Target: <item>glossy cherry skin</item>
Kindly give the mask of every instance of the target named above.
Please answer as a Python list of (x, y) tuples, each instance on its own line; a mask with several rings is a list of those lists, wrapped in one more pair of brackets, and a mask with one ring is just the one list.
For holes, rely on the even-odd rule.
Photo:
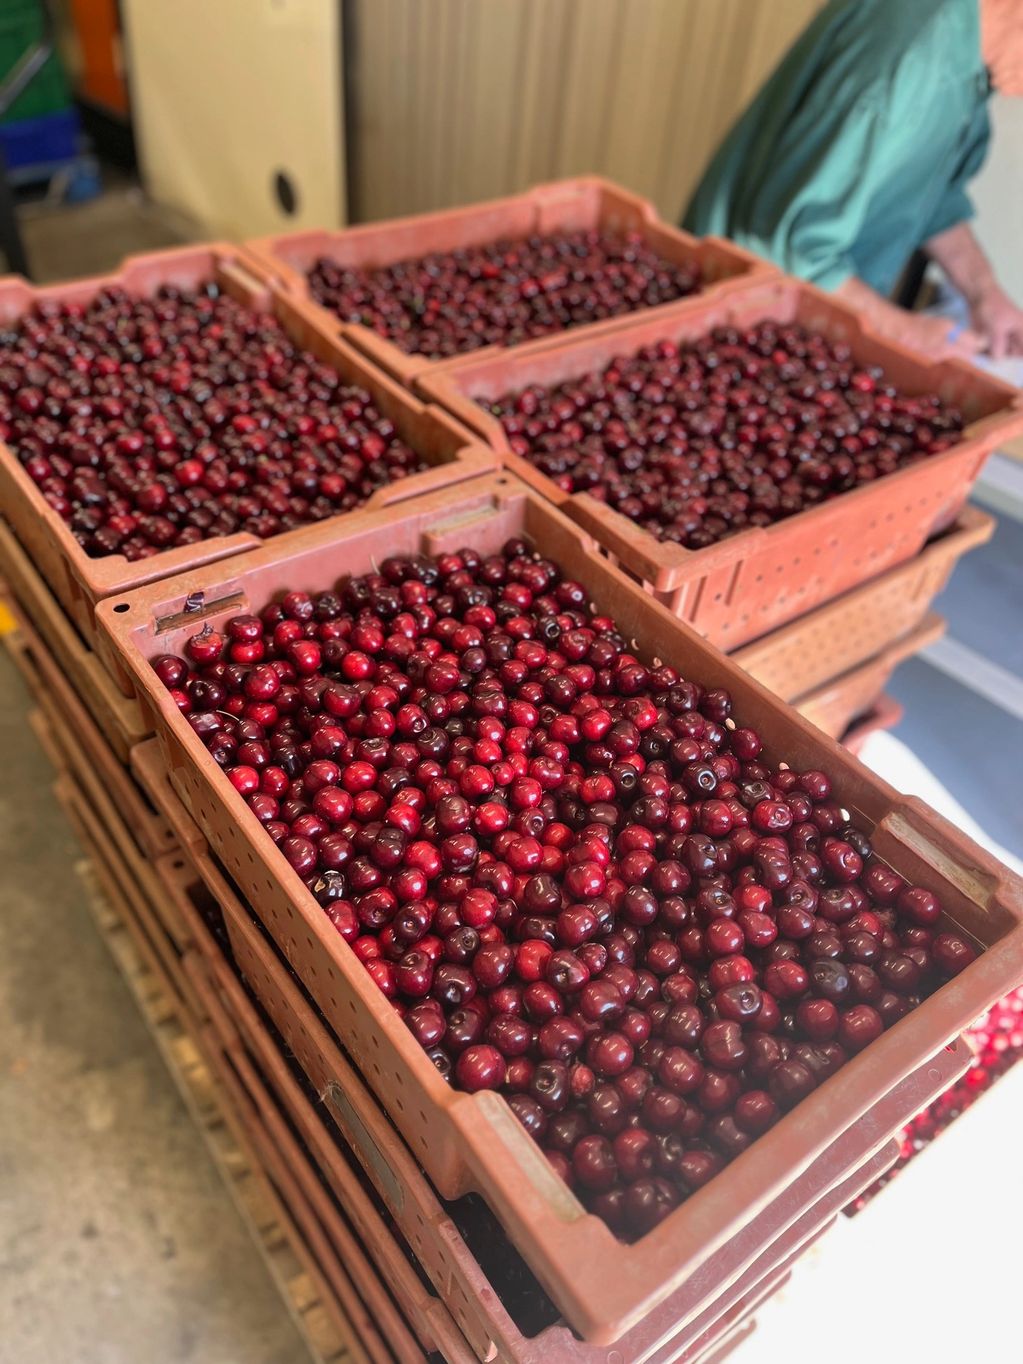
[(460, 1086), (472, 1092), (487, 1089), (498, 1089), (504, 1080), (506, 1067), (504, 1059), (501, 1054), (495, 1047), (488, 1045), (475, 1045), (467, 1048), (459, 1055), (455, 1068), (455, 1074)]

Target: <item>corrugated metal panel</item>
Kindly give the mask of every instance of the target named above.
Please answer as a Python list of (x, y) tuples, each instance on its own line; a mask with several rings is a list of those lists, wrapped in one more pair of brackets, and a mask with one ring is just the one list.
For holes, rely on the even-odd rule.
[(348, 0), (357, 43), (349, 71), (353, 153), (351, 197), (355, 213), (364, 220), (438, 208), (515, 191), (540, 180), (596, 170), (652, 198), (666, 217), (676, 220), (718, 142), (797, 33), (819, 8), (823, 0)]

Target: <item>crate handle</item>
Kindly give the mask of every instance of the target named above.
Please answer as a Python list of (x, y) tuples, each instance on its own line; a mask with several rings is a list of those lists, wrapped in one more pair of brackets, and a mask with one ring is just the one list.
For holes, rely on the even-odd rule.
[(456, 514), (444, 520), (435, 522), (424, 532), (424, 553), (431, 555), (443, 553), (443, 548), (437, 548), (444, 545), (452, 534), (492, 519), (500, 511), (495, 505)]
[(190, 595), (186, 600), (183, 608), (176, 612), (165, 616), (158, 616), (155, 621), (155, 633), (160, 634), (177, 628), (182, 625), (199, 621), (229, 607), (242, 604), (244, 600), (244, 593), (239, 590), (208, 601), (201, 590)]
[(217, 281), (227, 290), (228, 294), (247, 307), (260, 311), (268, 310), (270, 303), (270, 291), (268, 283), (250, 271), (239, 261), (232, 259), (218, 261), (216, 272)]
[(357, 1150), (364, 1162), (373, 1172), (374, 1178), (386, 1201), (398, 1216), (403, 1212), (405, 1202), (403, 1189), (396, 1179), (382, 1153), (342, 1088), (336, 1080), (330, 1080), (319, 1096), (336, 1114), (344, 1135), (351, 1146)]
[(878, 831), (885, 830), (899, 843), (910, 849), (939, 876), (953, 885), (972, 903), (981, 908), (988, 908), (998, 892), (1001, 880), (988, 858), (983, 863), (968, 861), (959, 854), (958, 847), (964, 836), (948, 821), (915, 798), (908, 797), (879, 823)]

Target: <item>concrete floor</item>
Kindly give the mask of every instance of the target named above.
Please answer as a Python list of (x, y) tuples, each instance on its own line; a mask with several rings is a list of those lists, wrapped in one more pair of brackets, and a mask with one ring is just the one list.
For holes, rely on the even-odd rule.
[[(50, 791), (52, 771), (24, 720), (30, 703), (20, 678), (0, 646), (0, 748), (6, 769), (0, 799), (0, 1364), (298, 1364), (309, 1355), (90, 916), (74, 866), (82, 852)], [(111, 269), (126, 254), (187, 241), (189, 229), (146, 206), (137, 192), (120, 184), (93, 203), (60, 210), (33, 208), (24, 215), (24, 231), (33, 274), (40, 281)]]
[(38, 284), (111, 271), (127, 255), (178, 245), (198, 238), (202, 233), (189, 221), (149, 204), (137, 186), (117, 174), (109, 174), (103, 195), (81, 204), (56, 207), (43, 202), (24, 206), (18, 214), (32, 278)]

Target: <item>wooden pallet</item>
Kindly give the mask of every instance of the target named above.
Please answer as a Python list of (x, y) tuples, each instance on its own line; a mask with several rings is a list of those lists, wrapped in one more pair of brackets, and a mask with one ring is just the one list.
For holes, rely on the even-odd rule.
[(74, 867), (86, 891), (84, 898), (96, 924), (132, 994), (173, 1079), (305, 1343), (315, 1364), (357, 1364), (365, 1358), (338, 1306), (288, 1214), (220, 1099), (217, 1085), (188, 1020), (183, 1018), (152, 971), (146, 966), (122, 918), (103, 889), (92, 861), (84, 858)]

